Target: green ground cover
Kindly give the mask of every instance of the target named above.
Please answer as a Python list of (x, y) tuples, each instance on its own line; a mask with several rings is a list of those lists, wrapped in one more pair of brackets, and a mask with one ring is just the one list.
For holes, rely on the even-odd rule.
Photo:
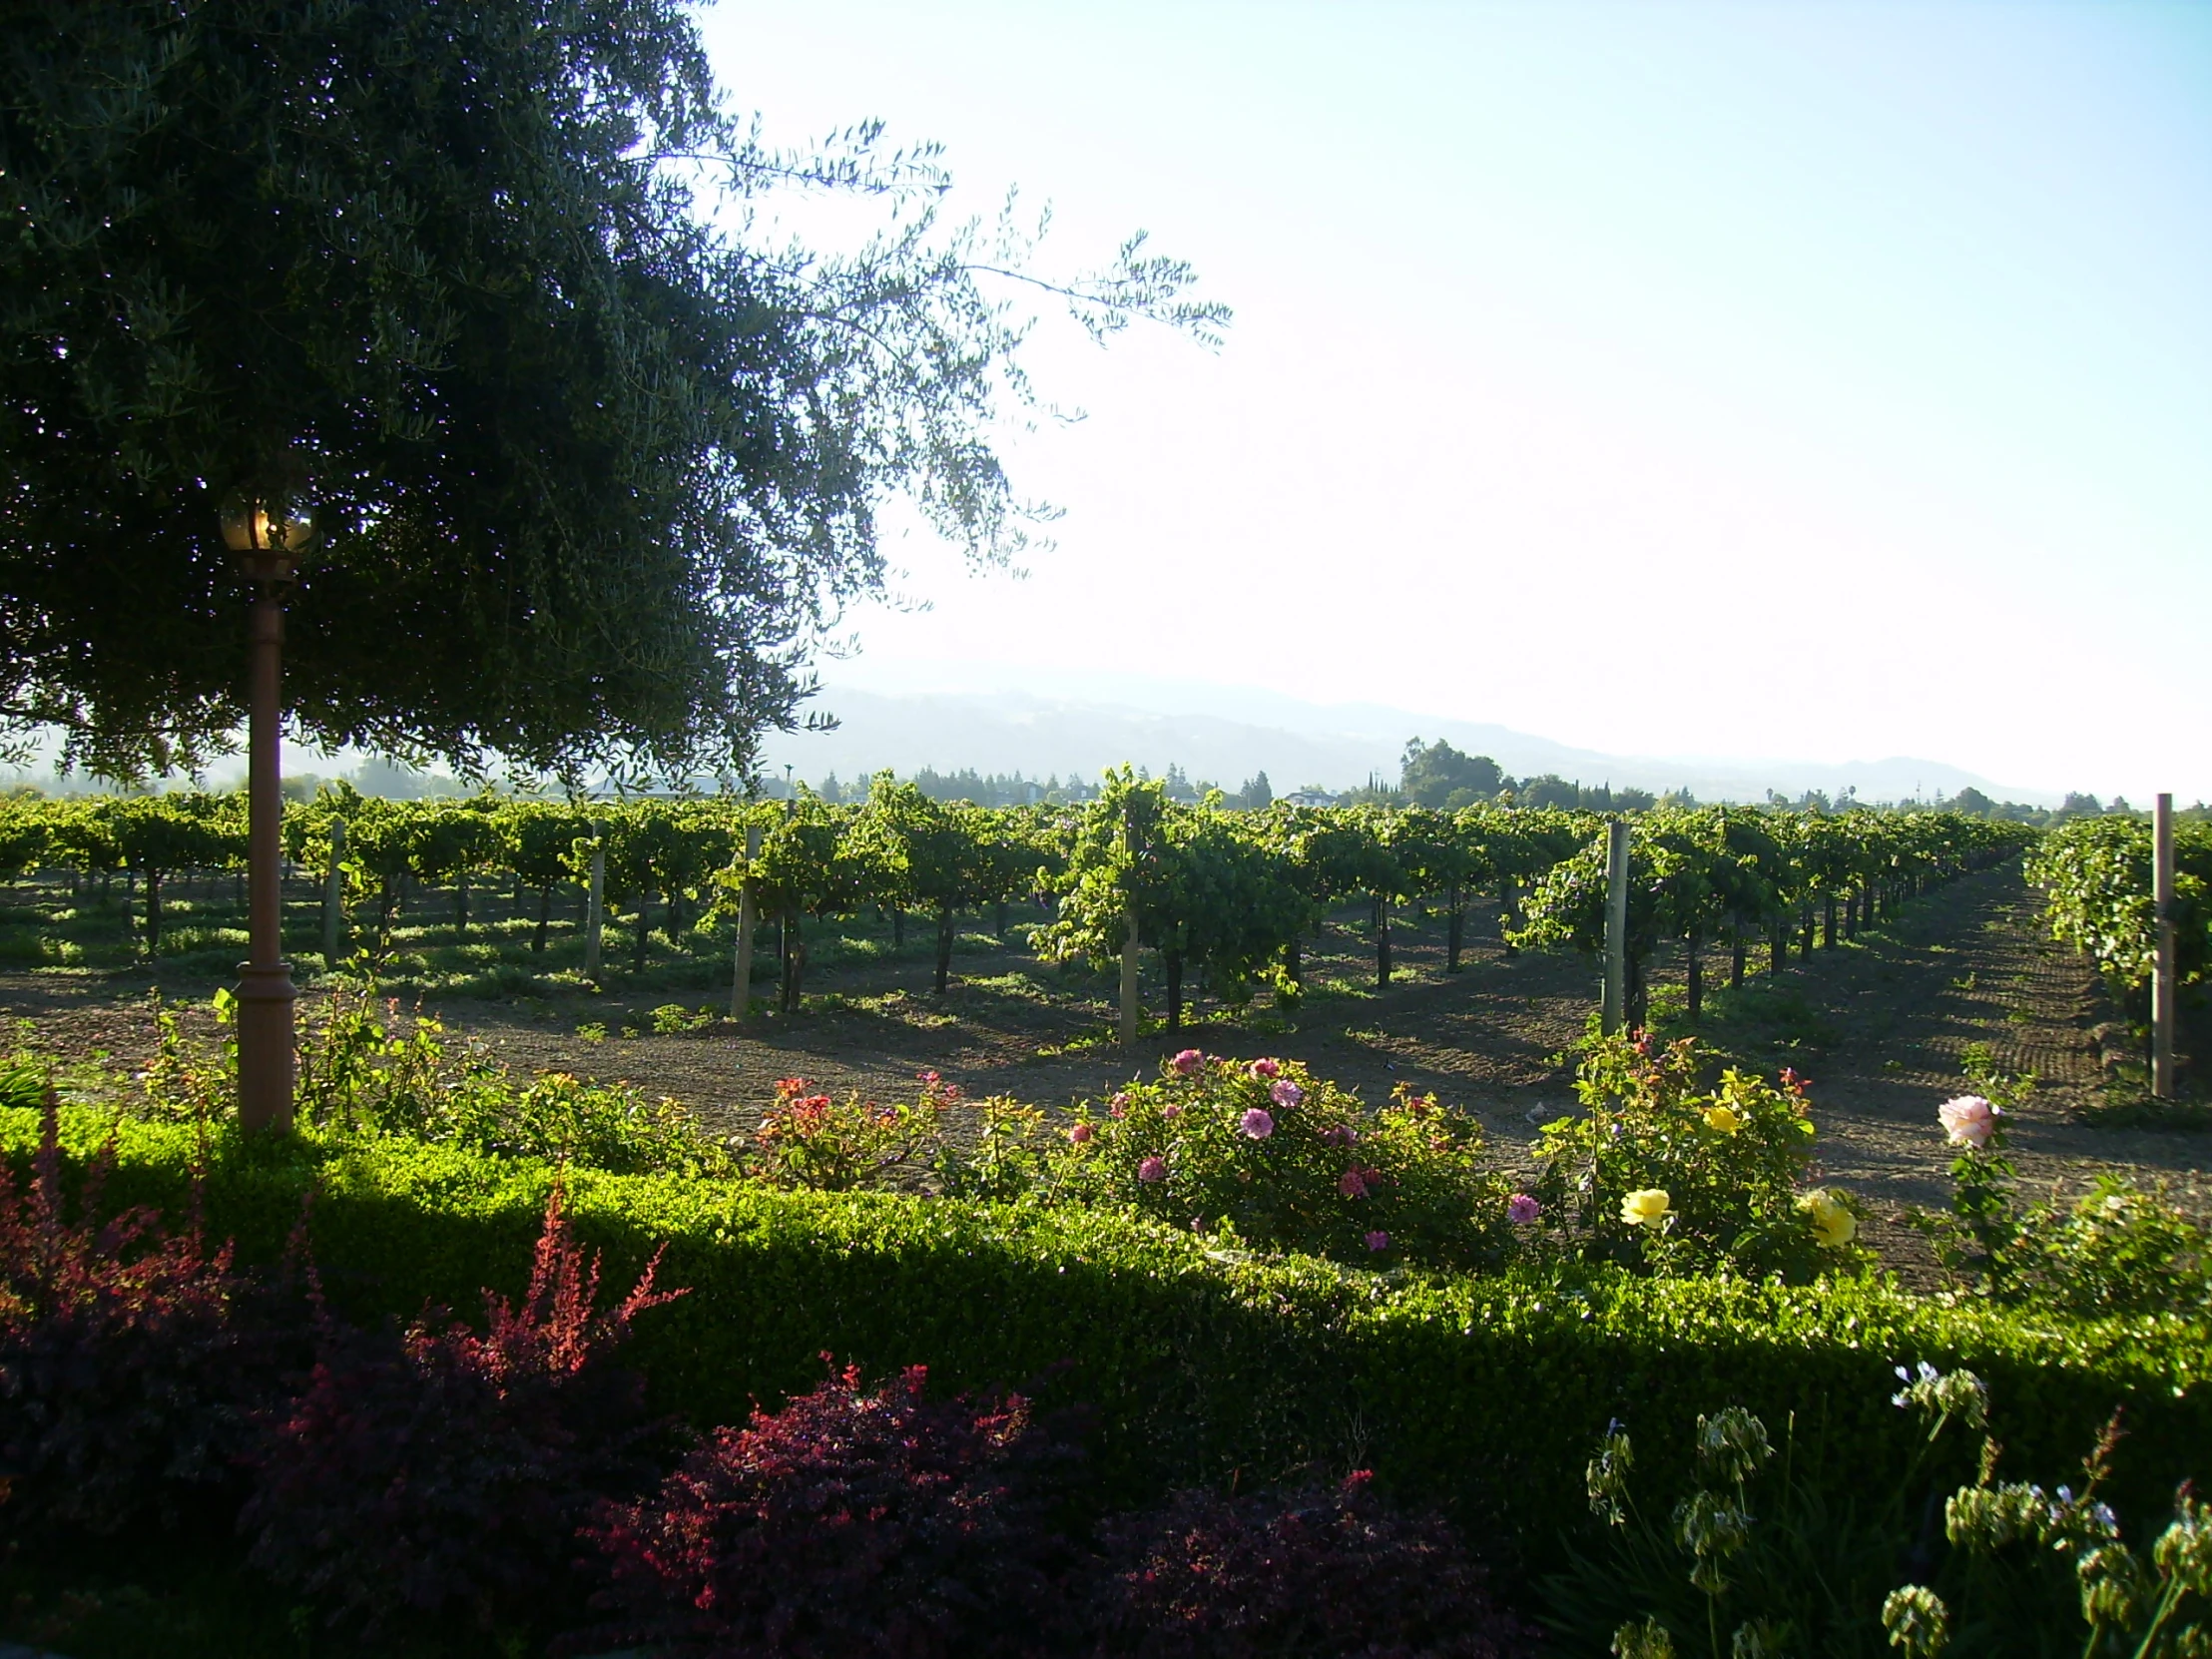
[[(1881, 1275), (1850, 1193), (1814, 1184), (1812, 1100), (1801, 1078), (1731, 1068), (1692, 1041), (1590, 1037), (1579, 1047), (1581, 1109), (1546, 1126), (1533, 1173), (1493, 1162), (1475, 1120), (1408, 1086), (1373, 1106), (1296, 1060), (1182, 1053), (1063, 1120), (1009, 1098), (974, 1102), (929, 1072), (911, 1100), (837, 1099), (789, 1079), (755, 1128), (723, 1138), (629, 1086), (517, 1072), (362, 989), (325, 998), (302, 1028), (301, 1125), (289, 1136), (243, 1138), (225, 1046), (164, 1020), (162, 1050), (140, 1078), (52, 1105), (61, 1075), (27, 1052), (0, 1066), (0, 1160), (14, 1179), (1, 1216), (15, 1261), (0, 1288), (0, 1443), (68, 1394), (35, 1357), (101, 1301), (104, 1252), (124, 1311), (142, 1244), (102, 1246), (85, 1227), (132, 1204), (200, 1223), (266, 1285), (300, 1239), (344, 1331), (486, 1319), (489, 1295), (522, 1300), (552, 1194), (617, 1289), (652, 1263), (682, 1298), (642, 1314), (622, 1351), (669, 1419), (704, 1429), (767, 1410), (821, 1413), (825, 1358), (876, 1380), (923, 1366), (934, 1398), (1019, 1387), (1043, 1414), (1083, 1423), (1084, 1471), (1055, 1498), (1080, 1534), (1189, 1492), (1312, 1492), (1357, 1471), (1386, 1503), (1448, 1514), (1512, 1608), (1553, 1619), (1565, 1652), (1602, 1652), (1625, 1624), (1663, 1614), (1677, 1633), (1793, 1621), (1828, 1654), (1880, 1652), (1883, 1596), (1900, 1584), (1937, 1584), (1960, 1608), (1957, 1654), (2010, 1652), (2002, 1620), (2021, 1608), (2043, 1650), (2080, 1652), (2069, 1554), (1982, 1571), (1970, 1533), (1930, 1544), (1942, 1492), (2092, 1486), (2149, 1543), (2182, 1480), (2212, 1474), (2212, 1257), (2204, 1228), (2155, 1192), (2115, 1178), (2077, 1201), (2022, 1202), (2004, 1139), (2030, 1083), (1975, 1050), (1951, 1126), (1953, 1207), (1930, 1222), (1949, 1289), (1921, 1295)], [(330, 1631), (313, 1587), (259, 1579), (221, 1506), (181, 1552), (144, 1515), (106, 1536), (26, 1535), (0, 1502), (13, 1635), (63, 1631), (86, 1659), (194, 1649), (264, 1654), (445, 1652), (420, 1626), (365, 1646)], [(1902, 1374), (1969, 1393), (1982, 1454), (1893, 1401)], [(1598, 1466), (1646, 1505), (1623, 1531), (1592, 1516)], [(1721, 1411), (1757, 1457), (1716, 1477), (1707, 1423)], [(1745, 1517), (1743, 1535), (1678, 1525), (1694, 1502)], [(85, 1187), (102, 1177), (89, 1217), (62, 1226), (51, 1194)], [(2037, 1497), (2002, 1500), (2074, 1522), (2106, 1512)], [(533, 1652), (554, 1632), (494, 1622), (482, 1627)], [(58, 1160), (26, 1187), (48, 1121)], [(2109, 1577), (2108, 1539), (2075, 1552)], [(108, 1347), (80, 1348), (106, 1386)], [(1710, 1590), (1743, 1550), (1737, 1590)]]
[[(1366, 1271), (1315, 1258), (1236, 1251), (1111, 1211), (838, 1193), (572, 1169), (565, 1176), (574, 1224), (619, 1284), (664, 1246), (663, 1281), (689, 1294), (641, 1322), (634, 1352), (662, 1404), (698, 1422), (726, 1421), (817, 1382), (826, 1350), (877, 1374), (918, 1362), (946, 1389), (1042, 1381), (1047, 1399), (1088, 1402), (1098, 1414), (1093, 1454), (1103, 1491), (1131, 1499), (1194, 1480), (1275, 1480), (1306, 1466), (1368, 1466), (1403, 1496), (1441, 1502), (1514, 1574), (1556, 1567), (1568, 1542), (1586, 1532), (1583, 1463), (1610, 1419), (1651, 1428), (1641, 1481), (1666, 1491), (1686, 1476), (1681, 1425), (1725, 1402), (1794, 1424), (1800, 1477), (1844, 1487), (1873, 1485), (1913, 1456), (1918, 1426), (1888, 1403), (1896, 1365), (1970, 1366), (1999, 1400), (2008, 1466), (2061, 1477), (2117, 1404), (2129, 1423), (2110, 1493), (2126, 1513), (2159, 1514), (2179, 1476), (2212, 1474), (2212, 1398), (2205, 1325), (2169, 1314), (2084, 1322), (1967, 1299), (1917, 1298), (1868, 1279), (1790, 1286), (1721, 1277), (1666, 1279), (1590, 1267), (1487, 1276)], [(62, 1128), (74, 1164), (115, 1136), (110, 1198), (185, 1212), (198, 1181), (210, 1226), (253, 1262), (276, 1259), (310, 1193), (313, 1251), (334, 1299), (356, 1316), (413, 1315), (427, 1301), (470, 1312), (487, 1289), (518, 1291), (555, 1168), (384, 1137), (306, 1138), (256, 1146), (185, 1124), (125, 1122), (71, 1110)], [(20, 1168), (39, 1131), (35, 1112), (0, 1113), (0, 1145)]]

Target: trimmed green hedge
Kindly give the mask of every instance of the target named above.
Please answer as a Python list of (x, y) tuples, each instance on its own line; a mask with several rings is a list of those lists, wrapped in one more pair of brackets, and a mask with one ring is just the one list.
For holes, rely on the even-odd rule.
[[(1673, 1482), (1696, 1414), (1735, 1401), (1762, 1413), (1778, 1435), (1795, 1411), (1801, 1469), (1812, 1459), (1843, 1485), (1879, 1480), (1908, 1454), (1915, 1427), (1888, 1402), (1896, 1363), (1967, 1364), (1990, 1382), (2008, 1470), (2047, 1480), (2067, 1478), (2115, 1402), (2129, 1411), (2117, 1495), (2131, 1520), (2162, 1516), (2179, 1477), (2212, 1475), (2212, 1363), (2202, 1326), (2152, 1319), (2083, 1324), (1922, 1299), (1869, 1283), (1793, 1288), (1714, 1280), (1658, 1282), (1598, 1271), (1572, 1279), (1382, 1276), (1299, 1257), (1226, 1261), (1194, 1238), (1105, 1211), (1031, 1209), (866, 1194), (825, 1195), (577, 1171), (567, 1178), (578, 1233), (606, 1252), (609, 1283), (619, 1290), (665, 1240), (663, 1283), (691, 1293), (642, 1319), (633, 1352), (665, 1405), (703, 1423), (732, 1420), (820, 1378), (824, 1351), (879, 1372), (918, 1362), (946, 1388), (1024, 1382), (1053, 1372), (1044, 1394), (1095, 1406), (1097, 1469), (1114, 1499), (1238, 1471), (1244, 1483), (1272, 1479), (1310, 1460), (1371, 1466), (1397, 1490), (1444, 1501), (1495, 1551), (1543, 1558), (1584, 1513), (1583, 1468), (1593, 1438), (1617, 1415), (1638, 1437), (1640, 1490), (1655, 1496)], [(276, 1257), (312, 1185), (312, 1248), (333, 1300), (357, 1317), (414, 1313), (429, 1299), (475, 1318), (484, 1288), (520, 1289), (552, 1176), (548, 1168), (401, 1141), (245, 1145), (218, 1138), (204, 1191), (210, 1224), (250, 1261)], [(109, 1196), (183, 1213), (198, 1141), (190, 1127), (124, 1123)], [(0, 1147), (20, 1168), (39, 1131), (35, 1113), (0, 1110)], [(68, 1110), (63, 1135), (76, 1165), (108, 1135), (110, 1120)]]

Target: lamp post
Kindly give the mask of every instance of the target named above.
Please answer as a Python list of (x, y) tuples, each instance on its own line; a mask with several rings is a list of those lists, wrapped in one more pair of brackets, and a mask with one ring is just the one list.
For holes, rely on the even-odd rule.
[(250, 959), (242, 965), (238, 994), (238, 1043), (241, 1122), (247, 1131), (288, 1130), (291, 1122), (295, 1071), (293, 1005), (297, 996), (280, 944), (280, 693), (282, 626), (281, 591), (294, 580), (298, 556), (316, 539), (317, 527), (307, 506), (283, 496), (240, 492), (226, 500), (220, 514), (223, 537), (257, 592), (252, 606), (249, 768), (249, 873)]

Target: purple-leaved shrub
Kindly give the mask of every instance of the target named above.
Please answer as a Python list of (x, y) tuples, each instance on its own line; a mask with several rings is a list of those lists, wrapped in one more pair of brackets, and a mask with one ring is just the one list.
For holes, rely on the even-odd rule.
[(1482, 1573), (1440, 1517), (1396, 1511), (1379, 1500), (1363, 1470), (1337, 1486), (1232, 1497), (1209, 1491), (1183, 1491), (1160, 1508), (1111, 1520), (1101, 1528), (1102, 1561), (1085, 1598), (1089, 1639), (1081, 1651), (1109, 1659), (1493, 1659), (1536, 1652), (1535, 1633), (1490, 1604)]
[(1054, 1558), (1066, 1552), (1042, 1512), (1043, 1469), (1070, 1454), (1053, 1436), (1037, 1431), (1022, 1396), (930, 1401), (918, 1366), (873, 1388), (849, 1368), (772, 1413), (757, 1411), (746, 1426), (717, 1428), (652, 1495), (636, 1503), (609, 1506), (588, 1533), (600, 1552), (607, 1583), (593, 1603), (611, 1616), (594, 1643), (648, 1643), (655, 1652), (695, 1656), (790, 1655), (816, 1659), (1025, 1653), (1044, 1625)]
[(654, 1290), (654, 1261), (627, 1297), (605, 1313), (596, 1310), (600, 1266), (572, 1237), (557, 1186), (549, 1200), (527, 1292), (517, 1305), (486, 1292), (487, 1327), (482, 1335), (428, 1312), (405, 1330), (368, 1336), (325, 1319), (320, 1353), (304, 1390), (269, 1437), (241, 1524), (252, 1535), (251, 1560), (276, 1580), (375, 1630), (395, 1620), (469, 1620), (481, 1627), (541, 1621), (567, 1594), (576, 1530), (597, 1502), (639, 1491), (655, 1479), (642, 1378), (614, 1363), (613, 1354), (639, 1314), (680, 1294)]
[(149, 1511), (173, 1519), (182, 1505), (231, 1479), (253, 1433), (255, 1411), (274, 1396), (278, 1368), (277, 1337), (248, 1280), (234, 1271), (230, 1247), (210, 1248), (198, 1216), (174, 1234), (150, 1208), (128, 1208), (101, 1219), (103, 1189), (114, 1162), (112, 1143), (91, 1162), (74, 1207), (64, 1191), (57, 1106), (50, 1091), (28, 1182), (0, 1160), (0, 1531), (62, 1524), (104, 1534)]

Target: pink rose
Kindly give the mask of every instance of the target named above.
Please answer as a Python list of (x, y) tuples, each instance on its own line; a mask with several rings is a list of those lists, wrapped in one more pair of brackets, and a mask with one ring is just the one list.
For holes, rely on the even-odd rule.
[(1363, 1199), (1369, 1196), (1369, 1190), (1363, 1171), (1357, 1167), (1345, 1171), (1337, 1186), (1341, 1196), (1350, 1199)]
[(1242, 1116), (1240, 1126), (1242, 1133), (1256, 1140), (1264, 1140), (1273, 1134), (1276, 1126), (1272, 1115), (1264, 1109), (1255, 1107), (1247, 1110)]
[(1146, 1183), (1157, 1183), (1165, 1178), (1167, 1171), (1165, 1160), (1161, 1156), (1151, 1155), (1143, 1159), (1139, 1164), (1137, 1173), (1140, 1181)]
[(1178, 1052), (1172, 1059), (1170, 1063), (1173, 1069), (1180, 1075), (1188, 1076), (1200, 1068), (1204, 1060), (1204, 1056), (1200, 1050), (1193, 1048)]
[(1109, 1102), (1109, 1117), (1118, 1120), (1126, 1118), (1129, 1096), (1125, 1093), (1116, 1093)]
[(1508, 1199), (1507, 1216), (1510, 1222), (1518, 1226), (1527, 1226), (1536, 1222), (1540, 1214), (1540, 1204), (1535, 1198), (1524, 1193), (1515, 1193)]
[(1162, 1107), (1162, 1116), (1164, 1120), (1172, 1121), (1181, 1115), (1182, 1108), (1179, 1104), (1169, 1103)]
[(1340, 1125), (1323, 1129), (1318, 1137), (1326, 1144), (1349, 1146), (1357, 1143), (1359, 1138), (1357, 1130), (1349, 1125)]
[(1967, 1095), (1948, 1100), (1938, 1108), (1938, 1116), (1951, 1143), (1978, 1149), (1985, 1145), (1997, 1127), (1996, 1120), (2003, 1115), (2000, 1109), (1982, 1097)]
[(1271, 1080), (1279, 1076), (1280, 1066), (1278, 1061), (1272, 1058), (1260, 1058), (1250, 1062), (1248, 1069), (1250, 1075), (1256, 1079)]
[(1270, 1091), (1270, 1097), (1276, 1105), (1287, 1109), (1297, 1107), (1303, 1099), (1303, 1091), (1299, 1085), (1288, 1079), (1280, 1079), (1274, 1083)]
[(1389, 1247), (1389, 1236), (1385, 1231), (1377, 1230), (1365, 1234), (1366, 1247), (1372, 1252), (1382, 1252)]
[(1092, 1126), (1087, 1123), (1078, 1123), (1070, 1129), (1069, 1134), (1071, 1141), (1078, 1146), (1088, 1143), (1093, 1137), (1094, 1132)]

